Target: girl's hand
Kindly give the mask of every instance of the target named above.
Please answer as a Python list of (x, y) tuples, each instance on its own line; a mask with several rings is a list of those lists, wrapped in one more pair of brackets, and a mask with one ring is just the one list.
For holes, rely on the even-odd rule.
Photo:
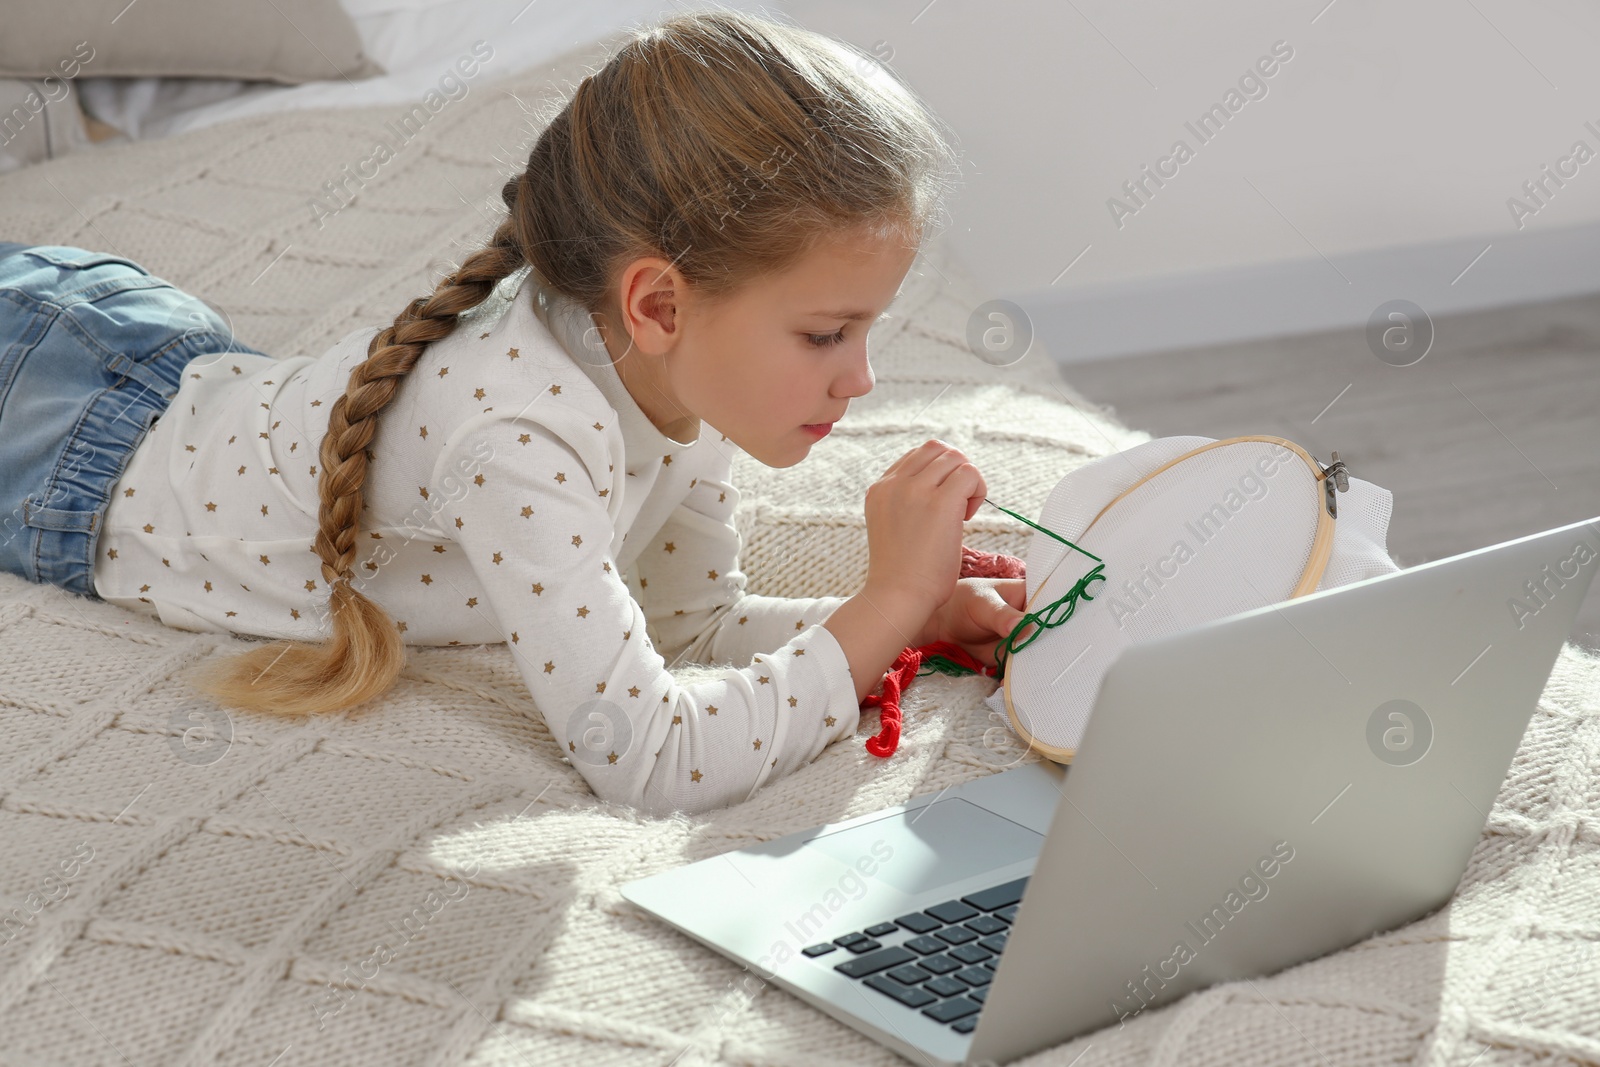
[(995, 654), (997, 643), (1008, 635), (1024, 617), (1026, 601), (1026, 578), (962, 578), (957, 581), (953, 593), (929, 618), (914, 647), (945, 641), (960, 646), (977, 661), (992, 669), (998, 666)]

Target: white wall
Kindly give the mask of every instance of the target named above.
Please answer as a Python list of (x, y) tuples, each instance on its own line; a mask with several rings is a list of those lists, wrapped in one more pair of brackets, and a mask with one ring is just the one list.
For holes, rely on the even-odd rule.
[[(953, 201), (951, 243), (992, 295), (1013, 299), (1029, 312), (1054, 357), (1065, 361), (1365, 322), (1378, 304), (1402, 296), (1433, 313), (1600, 291), (1600, 8), (1583, 0), (1230, 0), (1226, 3), (906, 0), (868, 5), (837, 0), (790, 0), (779, 8), (796, 22), (878, 52), (956, 130), (968, 163), (965, 186)], [(1181, 138), (1194, 153), (1140, 205), (1121, 188), (1166, 157)], [(1223, 97), (1279, 41), (1280, 60), (1255, 99)], [(1188, 128), (1216, 102), (1238, 109), (1205, 143)], [(1545, 176), (1582, 141), (1587, 161), (1568, 160), (1564, 188)], [(1115, 196), (1133, 210), (1118, 223), (1107, 204)], [(1533, 210), (1519, 221), (1507, 205), (1515, 196)], [(1543, 205), (1523, 189), (1543, 178)]]

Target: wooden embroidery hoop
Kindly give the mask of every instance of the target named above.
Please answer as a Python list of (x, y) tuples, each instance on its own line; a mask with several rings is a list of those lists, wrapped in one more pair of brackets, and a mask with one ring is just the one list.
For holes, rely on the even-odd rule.
[[(1343, 469), (1335, 453), (1329, 467), (1325, 468), (1302, 447), (1284, 438), (1268, 435), (1248, 435), (1215, 441), (1198, 447), (1173, 458), (1129, 487), (1107, 504), (1078, 536), (1079, 541), (1106, 512), (1141, 485), (1171, 467), (1211, 449), (1242, 442), (1269, 442), (1288, 448), (1301, 458), (1316, 480), (1325, 484), (1316, 529), (1307, 565), (1288, 599), (1298, 598), (1316, 590), (1332, 552), (1337, 511), (1334, 483), (1329, 480), (1334, 471)], [(1022, 725), (1013, 704), (1011, 694), (1012, 671), (1008, 670), (1003, 682), (1004, 701), (1008, 718), (1014, 730), (1029, 746), (1056, 763), (1070, 764), (1077, 749), (1052, 745), (1035, 737)], [(1032, 612), (1048, 605), (1039, 601), (1049, 579), (1047, 575), (1024, 610)]]

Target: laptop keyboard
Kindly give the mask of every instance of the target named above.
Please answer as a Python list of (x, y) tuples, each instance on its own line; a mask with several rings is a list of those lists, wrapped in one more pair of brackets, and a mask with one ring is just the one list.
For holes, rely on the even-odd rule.
[[(964, 1034), (973, 1031), (1028, 879), (1024, 877), (841, 935), (802, 949), (802, 953), (906, 1007)], [(849, 959), (828, 960), (835, 952), (849, 953)]]

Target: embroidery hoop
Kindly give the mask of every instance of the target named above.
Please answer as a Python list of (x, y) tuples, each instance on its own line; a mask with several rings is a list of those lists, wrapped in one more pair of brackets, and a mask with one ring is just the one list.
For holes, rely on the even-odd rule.
[[(1323, 489), (1317, 496), (1315, 529), (1306, 561), (1285, 600), (1300, 597), (1316, 590), (1326, 570), (1334, 547), (1337, 516), (1336, 491), (1344, 491), (1349, 483), (1343, 462), (1338, 461), (1336, 452), (1327, 468), (1296, 443), (1273, 435), (1247, 435), (1209, 442), (1184, 452), (1147, 473), (1108, 502), (1073, 540), (1081, 541), (1110, 510), (1136, 490), (1172, 467), (1215, 449), (1250, 442), (1265, 442), (1286, 448), (1303, 462), (1294, 468), (1311, 474), (1309, 485)], [(1067, 746), (1039, 736), (1023, 724), (1013, 698), (1012, 687), (1015, 671), (1009, 663), (1002, 686), (1005, 711), (1013, 730), (1027, 745), (1055, 763), (1070, 764), (1076, 753), (1076, 745)], [(1045, 594), (1055, 572), (1069, 557), (1078, 554), (1067, 549), (1039, 583), (1024, 610), (1031, 612), (1043, 610), (1060, 595), (1059, 588), (1052, 597)], [(1110, 578), (1117, 577), (1115, 552), (1106, 557), (1106, 581), (1085, 592), (1090, 600), (1098, 596), (1100, 590), (1110, 588)], [(1047, 640), (1048, 634), (1041, 634), (1038, 640)]]

